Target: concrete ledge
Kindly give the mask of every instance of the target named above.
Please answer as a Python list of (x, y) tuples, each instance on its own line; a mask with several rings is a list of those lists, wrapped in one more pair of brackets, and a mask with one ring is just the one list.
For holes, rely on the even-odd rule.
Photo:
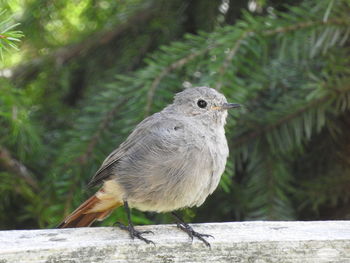
[(315, 222), (239, 222), (225, 223), (193, 224), (194, 229), (199, 232), (213, 235), (216, 239), (208, 239), (213, 247), (209, 250), (203, 243), (198, 240), (191, 241), (185, 233), (177, 229), (175, 225), (137, 226), (138, 230), (152, 230), (154, 234), (144, 235), (155, 242), (156, 246), (146, 244), (139, 240), (131, 240), (126, 232), (117, 228), (105, 227), (70, 229), (29, 230), (0, 231), (0, 263), (28, 263), (32, 262), (59, 263), (120, 262), (214, 262), (253, 262), (257, 263), (270, 262), (318, 262), (336, 262), (343, 263), (350, 262), (350, 221), (319, 221)]

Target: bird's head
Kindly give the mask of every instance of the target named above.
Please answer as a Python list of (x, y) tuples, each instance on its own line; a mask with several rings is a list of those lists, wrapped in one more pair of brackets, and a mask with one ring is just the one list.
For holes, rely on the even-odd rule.
[(196, 87), (194, 88), (188, 88), (183, 91), (176, 94), (174, 100), (173, 104), (171, 106), (174, 110), (182, 114), (200, 119), (212, 121), (219, 124), (224, 125), (227, 115), (227, 110), (240, 107), (239, 104), (232, 103), (228, 103), (224, 95), (220, 93), (214, 89), (207, 87)]

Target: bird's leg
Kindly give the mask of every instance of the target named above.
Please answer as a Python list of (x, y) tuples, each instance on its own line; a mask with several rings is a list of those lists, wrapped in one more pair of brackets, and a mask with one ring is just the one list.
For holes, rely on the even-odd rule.
[(205, 238), (211, 237), (215, 238), (212, 235), (204, 234), (199, 233), (193, 230), (193, 228), (182, 220), (175, 212), (171, 212), (171, 214), (175, 217), (176, 221), (177, 227), (187, 233), (192, 240), (193, 240), (193, 237), (197, 237), (200, 240), (207, 246), (210, 248), (211, 246), (210, 244)]
[(143, 237), (142, 234), (154, 233), (151, 231), (139, 231), (135, 229), (131, 220), (131, 214), (130, 209), (128, 205), (127, 201), (124, 201), (124, 207), (127, 214), (128, 222), (128, 226), (125, 225), (119, 222), (116, 222), (116, 225), (120, 228), (129, 232), (131, 238), (134, 239), (135, 237), (141, 240), (142, 240), (148, 244), (152, 243), (154, 246), (155, 244), (154, 242)]

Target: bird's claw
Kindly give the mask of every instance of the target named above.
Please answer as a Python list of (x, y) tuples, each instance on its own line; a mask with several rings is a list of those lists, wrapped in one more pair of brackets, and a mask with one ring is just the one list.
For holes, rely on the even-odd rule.
[(211, 247), (210, 243), (204, 238), (210, 238), (208, 237), (215, 238), (211, 235), (207, 234), (202, 234), (195, 231), (193, 229), (191, 226), (185, 223), (177, 223), (177, 227), (187, 233), (193, 242), (193, 238), (195, 237), (202, 241), (207, 247), (211, 248)]
[(135, 229), (133, 225), (129, 225), (127, 226), (119, 222), (115, 222), (117, 223), (113, 224), (124, 230), (126, 230), (128, 231), (131, 238), (134, 239), (135, 237), (147, 243), (147, 244), (151, 244), (155, 245), (156, 244), (152, 241), (143, 237), (142, 235), (145, 234), (155, 234), (151, 231), (139, 231)]

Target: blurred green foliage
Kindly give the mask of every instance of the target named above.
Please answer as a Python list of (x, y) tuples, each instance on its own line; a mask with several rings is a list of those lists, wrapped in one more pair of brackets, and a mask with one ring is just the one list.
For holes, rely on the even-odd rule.
[(0, 59), (3, 60), (4, 56), (3, 54), (4, 50), (8, 50), (9, 48), (10, 47), (17, 50), (16, 42), (19, 42), (21, 37), (23, 37), (23, 35), (21, 31), (13, 30), (20, 24), (16, 23), (13, 23), (11, 17), (7, 17), (7, 11), (3, 10), (0, 9), (0, 16), (2, 19), (0, 22)]
[[(185, 218), (192, 221), (281, 220), (345, 219), (350, 217), (350, 140), (349, 131), (350, 85), (350, 41), (350, 4), (348, 0), (261, 1), (205, 0), (187, 1), (183, 0), (79, 1), (50, 1), (13, 0), (0, 2), (0, 9), (12, 15), (12, 24), (21, 23), (16, 28), (25, 35), (19, 45), (19, 51), (11, 50), (3, 55), (0, 77), (0, 229), (53, 227), (94, 191), (86, 188), (87, 183), (107, 155), (122, 142), (139, 121), (162, 108), (172, 101), (173, 94), (186, 87), (208, 85), (223, 92), (229, 100), (244, 105), (242, 110), (230, 114), (226, 131), (230, 147), (230, 156), (219, 188), (201, 207), (183, 210)], [(172, 222), (169, 215), (133, 211), (134, 222), (141, 224)], [(126, 219), (122, 209), (118, 210), (102, 224), (109, 225)], [(6, 19), (0, 18), (0, 25)]]

